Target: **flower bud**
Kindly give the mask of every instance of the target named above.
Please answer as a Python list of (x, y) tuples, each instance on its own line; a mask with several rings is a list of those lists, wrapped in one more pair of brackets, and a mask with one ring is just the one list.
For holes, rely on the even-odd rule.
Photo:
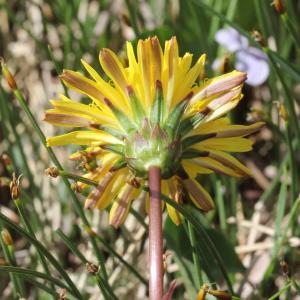
[(0, 58), (1, 67), (2, 69), (2, 73), (7, 83), (12, 90), (16, 90), (17, 89), (17, 85), (15, 80), (13, 76), (9, 70), (4, 62), (4, 59), (2, 58)]
[(62, 300), (66, 300), (67, 299), (66, 294), (67, 294), (67, 290), (64, 288), (63, 288), (59, 290), (59, 298), (57, 299)]
[(13, 241), (12, 237), (10, 233), (7, 229), (3, 229), (1, 232), (1, 235), (4, 243), (8, 246), (9, 246), (13, 245)]
[(1, 157), (1, 159), (3, 162), (5, 166), (8, 170), (12, 170), (12, 163), (11, 159), (7, 153), (3, 153)]
[(280, 261), (280, 265), (283, 275), (285, 276), (289, 276), (289, 268), (287, 262), (283, 260)]
[(282, 119), (286, 122), (288, 121), (289, 117), (288, 113), (285, 107), (283, 106), (285, 105), (280, 104), (279, 107), (279, 114)]
[(87, 262), (86, 265), (86, 270), (88, 273), (89, 274), (93, 275), (95, 276), (98, 272), (99, 268), (100, 267), (90, 262)]
[(53, 167), (50, 167), (45, 170), (45, 174), (51, 177), (55, 178), (59, 176), (59, 171), (56, 167), (52, 166)]
[(266, 42), (262, 34), (260, 34), (262, 33), (256, 30), (254, 30), (251, 34), (253, 39), (263, 47), (266, 47)]
[(228, 73), (230, 70), (230, 60), (229, 55), (226, 54), (221, 60), (221, 65), (220, 63), (219, 70), (222, 75), (223, 74)]
[(13, 174), (13, 178), (11, 182), (10, 183), (10, 188), (11, 198), (14, 200), (19, 198), (20, 191), (19, 188), (19, 184), (20, 176), (17, 178), (14, 172)]
[(272, 4), (274, 7), (277, 13), (282, 14), (285, 12), (285, 8), (283, 4), (282, 0), (274, 0)]

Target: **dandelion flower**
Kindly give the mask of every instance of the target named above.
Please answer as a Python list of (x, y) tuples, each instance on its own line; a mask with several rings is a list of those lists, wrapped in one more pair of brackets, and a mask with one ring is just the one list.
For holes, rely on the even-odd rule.
[[(89, 104), (80, 103), (61, 95), (57, 100), (51, 100), (53, 108), (46, 111), (45, 120), (51, 124), (79, 129), (65, 134), (47, 138), (48, 147), (70, 144), (86, 146), (85, 150), (74, 153), (70, 158), (74, 160), (81, 160), (87, 173), (83, 176), (99, 183), (89, 194), (85, 203), (85, 208), (90, 209), (111, 207), (109, 221), (115, 227), (120, 226), (125, 220), (132, 202), (136, 199), (143, 199), (147, 203), (149, 195), (141, 189), (147, 184), (149, 167), (154, 166), (160, 167), (162, 179), (162, 192), (180, 204), (190, 200), (200, 209), (206, 212), (214, 207), (211, 196), (195, 178), (199, 174), (209, 174), (215, 172), (231, 176), (240, 177), (251, 175), (249, 169), (240, 163), (231, 153), (251, 151), (253, 142), (246, 137), (259, 129), (264, 124), (260, 122), (248, 126), (232, 125), (225, 114), (236, 106), (242, 98), (242, 87), (246, 77), (246, 73), (235, 71), (210, 79), (203, 79), (205, 58), (202, 54), (192, 67), (192, 54), (186, 53), (180, 57), (176, 37), (167, 40), (163, 50), (156, 36), (138, 42), (136, 54), (131, 43), (127, 42), (128, 65), (124, 66), (115, 53), (108, 49), (103, 49), (100, 53), (99, 58), (102, 69), (110, 80), (105, 80), (87, 62), (81, 61), (89, 76), (69, 70), (64, 70), (60, 78), (71, 89), (89, 98)], [(175, 224), (180, 224), (183, 218), (173, 207), (166, 205), (169, 216)], [(89, 187), (83, 183), (78, 183), (77, 187), (81, 190)]]

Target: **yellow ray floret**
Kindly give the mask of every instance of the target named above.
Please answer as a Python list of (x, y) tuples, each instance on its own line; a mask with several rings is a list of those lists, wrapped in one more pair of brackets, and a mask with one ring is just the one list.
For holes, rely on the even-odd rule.
[(114, 144), (121, 144), (122, 142), (118, 139), (104, 132), (99, 131), (95, 132), (91, 131), (74, 131), (69, 133), (53, 137), (47, 138), (47, 146), (51, 147), (54, 146), (60, 146), (69, 144), (84, 145), (91, 145)]

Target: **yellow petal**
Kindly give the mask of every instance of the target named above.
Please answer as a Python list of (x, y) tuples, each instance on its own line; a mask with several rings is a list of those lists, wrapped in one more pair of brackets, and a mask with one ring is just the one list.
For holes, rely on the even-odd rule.
[(59, 111), (54, 109), (51, 109), (45, 112), (44, 121), (45, 121), (52, 124), (57, 125), (68, 127), (88, 127), (92, 124), (96, 123), (94, 119), (88, 118), (90, 117), (86, 118), (83, 116), (78, 114), (72, 113), (70, 114)]
[[(227, 104), (236, 100), (237, 99), (241, 99), (241, 86), (236, 87), (236, 88), (223, 92), (211, 95), (200, 100), (194, 103), (190, 101), (189, 105), (186, 111), (187, 116), (188, 115), (193, 114), (199, 112), (212, 115), (211, 114), (215, 111), (221, 109)], [(206, 117), (205, 121), (208, 118)]]
[(60, 77), (68, 87), (80, 93), (88, 96), (100, 102), (104, 101), (104, 96), (103, 94), (95, 82), (87, 78), (78, 72), (77, 72), (70, 70), (64, 70), (61, 76)]
[(149, 40), (151, 40), (151, 53), (153, 65), (152, 75), (154, 84), (157, 80), (161, 81), (162, 70), (163, 54), (160, 44), (160, 43), (157, 37), (153, 37)]
[(191, 131), (189, 135), (204, 135), (218, 132), (220, 130), (224, 127), (230, 124), (230, 122), (229, 118), (225, 117), (223, 118), (221, 118), (208, 122), (201, 123), (198, 127)]
[(151, 52), (151, 42), (150, 38), (145, 40), (139, 40), (137, 48), (138, 63), (140, 68), (140, 75), (142, 79), (144, 94), (144, 99), (141, 99), (145, 102), (145, 106), (147, 109), (148, 112), (152, 102), (151, 91), (151, 86), (154, 86), (155, 82), (151, 82), (151, 71), (152, 67)]
[[(188, 61), (184, 62), (185, 55), (183, 58), (183, 63), (187, 63), (187, 65), (186, 66), (182, 65), (179, 66), (178, 71), (180, 70), (180, 74), (177, 81), (176, 87), (177, 87), (174, 95), (174, 99), (172, 103), (173, 107), (174, 106), (180, 101), (184, 99), (190, 91), (192, 86), (195, 82), (198, 77), (203, 71), (205, 63), (206, 58), (206, 54), (202, 54), (194, 66), (188, 71), (186, 68), (191, 63)], [(192, 56), (193, 55), (190, 55), (190, 61)]]
[(96, 70), (90, 65), (85, 61), (82, 59), (81, 58), (81, 62), (87, 71), (93, 79), (97, 82), (99, 81), (100, 82), (103, 80)]
[[(179, 204), (181, 204), (181, 196), (182, 190), (179, 190), (179, 187), (174, 177), (173, 177), (168, 180), (167, 181), (169, 193), (169, 198), (170, 198)], [(181, 224), (183, 220), (183, 218), (182, 216), (175, 208), (168, 204), (166, 204), (168, 214), (173, 223), (177, 225), (177, 226)]]
[(256, 132), (257, 131), (263, 127), (265, 123), (263, 122), (257, 122), (255, 123), (247, 126), (241, 125), (229, 125), (220, 129), (218, 133), (217, 132), (217, 137), (222, 137), (224, 138), (231, 137), (246, 136)]
[(205, 168), (207, 168), (215, 172), (225, 175), (231, 176), (235, 176), (240, 177), (242, 173), (238, 172), (234, 172), (236, 171), (232, 169), (234, 168), (228, 167), (229, 166), (223, 164), (223, 162), (221, 163), (218, 161), (210, 157), (202, 157), (200, 158), (194, 159), (193, 161), (199, 165)]
[(164, 99), (166, 99), (167, 106), (170, 107), (171, 105), (174, 94), (176, 78), (176, 74), (177, 72), (179, 59), (178, 48), (176, 37), (172, 37), (170, 40), (165, 43), (165, 48), (164, 52), (163, 65), (162, 84), (163, 84)]
[(115, 201), (114, 201), (112, 206), (110, 210), (109, 218), (109, 222), (113, 227), (117, 228), (121, 225), (122, 225), (125, 220), (127, 216), (133, 199), (140, 191), (141, 190), (136, 189), (131, 185), (127, 183), (126, 183), (121, 190)]
[(251, 150), (253, 142), (250, 140), (246, 138), (238, 137), (230, 137), (226, 138), (210, 138), (200, 142), (200, 143), (193, 145), (193, 149), (194, 148), (201, 151), (218, 150), (232, 152), (246, 152)]
[(120, 191), (124, 184), (125, 180), (128, 175), (128, 168), (124, 168), (120, 170), (115, 172), (115, 174), (113, 178), (110, 182), (107, 187), (103, 192), (101, 196), (100, 198), (99, 196), (97, 203), (96, 202), (96, 207), (101, 210), (105, 209), (115, 198)]
[(240, 94), (235, 98), (223, 105), (219, 107), (208, 115), (205, 119), (207, 122), (218, 118), (224, 115), (229, 111), (236, 107), (241, 99), (243, 98), (243, 94)]
[(238, 161), (238, 160), (229, 154), (221, 151), (219, 151), (213, 150), (215, 151), (210, 151), (210, 152), (209, 156), (214, 159), (216, 160), (225, 166), (233, 170), (233, 171), (236, 175), (237, 176), (251, 176), (251, 170), (249, 169)]
[(97, 203), (102, 196), (104, 192), (108, 187), (109, 183), (111, 183), (113, 179), (115, 174), (112, 172), (107, 172), (102, 179), (97, 187), (93, 189), (91, 193), (88, 196), (85, 202), (85, 209), (93, 209), (95, 208)]
[(206, 168), (198, 163), (196, 159), (185, 159), (183, 160), (182, 161), (182, 165), (187, 174), (191, 177), (194, 178), (199, 174), (210, 174), (214, 172), (208, 168)]
[(105, 73), (113, 80), (116, 85), (116, 88), (121, 90), (121, 91), (125, 92), (127, 85), (126, 74), (125, 70), (123, 66), (114, 52), (106, 48), (104, 48), (100, 53), (99, 57), (100, 61), (100, 63)]
[(199, 183), (189, 178), (185, 180), (184, 179), (183, 183), (192, 200), (196, 207), (200, 208), (206, 212), (214, 208), (214, 204), (212, 199), (211, 197), (203, 187)]
[(221, 93), (232, 89), (242, 84), (246, 79), (247, 78), (246, 73), (241, 72), (237, 71), (232, 71), (232, 72), (219, 76), (213, 78), (208, 80), (203, 84), (194, 90), (194, 95), (191, 100), (191, 104), (193, 105), (194, 104), (198, 101), (205, 98), (209, 97), (215, 94)]
[(48, 147), (65, 145), (69, 144), (84, 145), (90, 145), (113, 144), (121, 144), (122, 142), (116, 138), (106, 133), (99, 131), (95, 132), (91, 131), (74, 131), (69, 133), (57, 136), (47, 138), (47, 145)]

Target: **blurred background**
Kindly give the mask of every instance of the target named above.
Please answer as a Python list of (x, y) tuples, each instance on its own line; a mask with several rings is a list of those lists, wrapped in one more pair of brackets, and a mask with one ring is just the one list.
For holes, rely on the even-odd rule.
[[(195, 299), (202, 283), (210, 283), (213, 289), (230, 290), (230, 284), (239, 299), (299, 299), (299, 223), (299, 123), (300, 80), (299, 54), (300, 2), (296, 0), (277, 1), (261, 0), (240, 1), (236, 0), (154, 0), (150, 1), (134, 0), (0, 0), (0, 52), (26, 99), (29, 108), (45, 135), (49, 136), (66, 131), (43, 122), (44, 111), (50, 107), (49, 99), (54, 99), (65, 89), (58, 76), (64, 68), (85, 72), (80, 62), (82, 58), (89, 62), (98, 72), (102, 73), (98, 59), (99, 52), (104, 46), (113, 49), (126, 64), (125, 42), (157, 35), (162, 43), (174, 35), (178, 38), (181, 55), (187, 52), (194, 53), (194, 61), (203, 53), (207, 53), (206, 76), (210, 77), (236, 69), (248, 72), (248, 81), (244, 88), (244, 98), (230, 116), (235, 123), (242, 124), (262, 120), (267, 124), (255, 137), (254, 151), (238, 156), (253, 172), (253, 178), (238, 180), (217, 175), (208, 175), (203, 183), (213, 196), (217, 208), (204, 216), (199, 210), (195, 213), (223, 261), (221, 266), (202, 236), (195, 235), (196, 249), (194, 253), (200, 262), (202, 281), (196, 276), (193, 251), (184, 225), (177, 228), (166, 216), (164, 227), (166, 258), (166, 289), (174, 278), (178, 284), (172, 299)], [(44, 174), (45, 169), (53, 165), (34, 128), (2, 76), (0, 94), (1, 111), (0, 146), (0, 202), (1, 216), (0, 299), (79, 299), (65, 287), (67, 276), (79, 290), (83, 299), (147, 299), (147, 218), (144, 203), (134, 202), (134, 208), (124, 225), (116, 231), (108, 223), (107, 212), (85, 212), (86, 221), (75, 213), (74, 196), (82, 206), (85, 195), (72, 195), (61, 178), (51, 178)], [(55, 153), (67, 172), (81, 175), (81, 167), (67, 157), (79, 147), (55, 147)], [(19, 206), (12, 200), (9, 187), (14, 172), (20, 179)], [(107, 281), (103, 287), (94, 272), (99, 264), (105, 267)], [(61, 268), (52, 264), (41, 245), (52, 255)], [(83, 97), (70, 91), (71, 98), (86, 101)], [(206, 299), (218, 299), (208, 295)], [(41, 244), (31, 241), (36, 238)], [(41, 273), (49, 277), (42, 278)]]

